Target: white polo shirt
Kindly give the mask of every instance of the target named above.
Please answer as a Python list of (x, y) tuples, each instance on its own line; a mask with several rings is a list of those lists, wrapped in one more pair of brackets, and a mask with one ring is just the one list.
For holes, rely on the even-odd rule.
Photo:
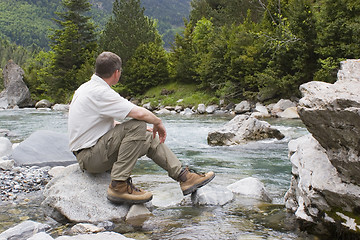
[(135, 105), (122, 97), (117, 93), (101, 78), (94, 74), (91, 78), (91, 80), (81, 85), (75, 92), (70, 106), (68, 120), (69, 146), (71, 151), (76, 151), (85, 148), (93, 147), (96, 144), (97, 140), (114, 127), (114, 119), (123, 120), (129, 113)]

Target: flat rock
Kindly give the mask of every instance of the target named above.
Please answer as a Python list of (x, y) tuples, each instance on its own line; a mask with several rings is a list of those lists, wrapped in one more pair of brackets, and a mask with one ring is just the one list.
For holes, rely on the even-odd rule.
[(67, 134), (44, 130), (40, 130), (33, 133), (27, 139), (22, 142), (13, 150), (12, 157), (15, 160), (16, 164), (22, 165), (33, 166), (33, 165), (40, 166), (57, 166), (59, 165), (66, 166), (70, 164), (76, 163), (76, 159), (74, 155), (69, 151), (69, 145), (68, 138)]
[(43, 201), (42, 205), (50, 216), (59, 221), (63, 221), (65, 219), (75, 222), (82, 223), (84, 222), (95, 223), (106, 221), (112, 221), (116, 222), (125, 218), (130, 206), (128, 205), (117, 205), (113, 204), (107, 200), (107, 189), (110, 182), (110, 173), (96, 174), (90, 174), (86, 172), (82, 172), (77, 164), (73, 164), (63, 169), (61, 174), (57, 174), (57, 177), (53, 178), (46, 186), (44, 193), (45, 200)]

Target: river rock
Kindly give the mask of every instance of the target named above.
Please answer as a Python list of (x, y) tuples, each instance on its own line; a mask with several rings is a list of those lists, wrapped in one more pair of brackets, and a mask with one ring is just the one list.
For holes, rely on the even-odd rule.
[(272, 110), (271, 111), (272, 115), (276, 115), (276, 114), (285, 110), (288, 108), (292, 107), (296, 107), (296, 103), (295, 103), (288, 99), (280, 99), (276, 104), (272, 106)]
[[(290, 159), (292, 164), (292, 175), (291, 186), (285, 197), (287, 208), (294, 212), (298, 218), (310, 222), (327, 226), (330, 222), (334, 222), (327, 229), (333, 233), (338, 233), (342, 231), (339, 227), (345, 225), (350, 229), (360, 230), (358, 225), (350, 227), (349, 221), (358, 224), (354, 216), (358, 216), (358, 209), (360, 209), (360, 140), (360, 60), (348, 60), (341, 63), (341, 69), (338, 73), (338, 80), (333, 84), (322, 82), (311, 82), (301, 85), (300, 89), (303, 95), (299, 102), (298, 111), (301, 119), (306, 126), (311, 135), (303, 137), (289, 144)], [(340, 218), (343, 224), (335, 224), (335, 220)]]
[(102, 233), (90, 234), (82, 234), (74, 236), (62, 236), (55, 239), (57, 240), (135, 240), (131, 238), (128, 238), (118, 233), (112, 232), (100, 232)]
[(0, 239), (2, 240), (23, 239), (27, 239), (35, 234), (39, 232), (43, 232), (51, 228), (50, 227), (50, 226), (46, 224), (39, 223), (34, 221), (29, 220), (27, 221), (21, 222), (21, 223), (5, 231), (0, 234)]
[(37, 233), (31, 237), (26, 240), (54, 240), (50, 235), (44, 232), (39, 232), (41, 233)]
[(233, 197), (233, 193), (229, 190), (225, 188), (222, 186), (209, 186), (207, 185), (199, 189), (191, 195), (191, 199), (193, 204), (200, 205), (224, 205), (229, 202), (232, 201)]
[(205, 104), (198, 104), (198, 106), (197, 110), (199, 114), (204, 114), (206, 112), (206, 108)]
[(236, 105), (234, 111), (236, 114), (240, 114), (245, 113), (251, 111), (251, 103), (248, 101), (245, 100)]
[(154, 113), (161, 115), (164, 114), (171, 114), (171, 111), (167, 109), (163, 108), (159, 110)]
[(270, 124), (264, 121), (260, 121), (254, 117), (246, 115), (236, 115), (231, 121), (226, 124), (223, 128), (209, 132), (207, 140), (209, 145), (233, 145), (247, 143), (245, 142), (260, 140), (270, 138), (282, 139), (284, 136), (278, 129), (272, 128)]
[(273, 201), (268, 192), (265, 188), (264, 184), (259, 180), (257, 178), (251, 177), (247, 177), (249, 178), (245, 178), (227, 186), (227, 190), (228, 189), (234, 193), (244, 195), (250, 198), (254, 198), (260, 200), (268, 202), (269, 202)]
[(16, 164), (32, 166), (32, 165), (41, 166), (54, 166), (61, 165), (66, 166), (72, 164), (76, 162), (76, 158), (69, 150), (69, 145), (68, 138), (67, 134), (60, 133), (46, 130), (39, 130), (30, 135), (27, 139), (22, 142), (13, 150), (12, 157), (15, 160)]
[(209, 105), (208, 107), (207, 105), (205, 112), (208, 114), (213, 114), (218, 108), (219, 110), (219, 106), (217, 105)]
[(128, 212), (130, 205), (117, 205), (113, 204), (107, 200), (107, 189), (110, 182), (110, 173), (92, 174), (81, 171), (78, 164), (74, 164), (69, 166), (68, 166), (59, 174), (48, 183), (44, 191), (44, 195), (45, 199), (42, 204), (48, 214), (55, 219), (62, 222), (65, 219), (79, 223), (84, 222), (95, 223), (105, 221), (118, 221), (124, 218)]
[(135, 204), (131, 206), (126, 216), (126, 221), (127, 221), (141, 217), (146, 217), (151, 215), (151, 213), (148, 209), (144, 204)]
[(39, 101), (35, 104), (35, 108), (50, 108), (51, 106), (51, 105), (50, 101), (46, 99), (43, 99)]
[(183, 115), (188, 116), (194, 114), (194, 112), (189, 108), (185, 108), (184, 111), (180, 112), (180, 115)]
[(11, 60), (6, 64), (3, 70), (4, 84), (5, 89), (0, 93), (0, 108), (6, 109), (7, 108), (12, 108), (16, 106), (23, 107), (33, 106), (31, 99), (30, 92), (23, 80), (24, 73), (23, 69)]
[(0, 157), (6, 156), (11, 154), (12, 150), (12, 144), (9, 139), (4, 137), (0, 137)]
[(297, 111), (297, 107), (290, 107), (286, 109), (282, 112), (278, 112), (277, 115), (276, 113), (277, 117), (283, 118), (294, 119), (300, 118), (298, 113)]
[(54, 104), (56, 105), (52, 106), (52, 109), (55, 111), (61, 111), (65, 112), (69, 111), (69, 104)]
[(70, 232), (74, 235), (77, 234), (93, 233), (104, 232), (105, 230), (105, 228), (96, 226), (92, 224), (86, 223), (79, 223), (77, 224), (71, 228)]

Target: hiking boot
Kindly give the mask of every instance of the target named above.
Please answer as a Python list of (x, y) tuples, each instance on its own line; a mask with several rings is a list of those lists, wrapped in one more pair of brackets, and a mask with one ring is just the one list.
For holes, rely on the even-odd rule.
[(130, 177), (125, 181), (118, 181), (112, 180), (109, 186), (107, 194), (107, 199), (110, 201), (114, 203), (120, 203), (139, 204), (147, 202), (151, 200), (152, 198), (152, 193), (148, 192), (145, 191), (135, 187), (132, 183), (132, 179)]
[(215, 176), (214, 172), (210, 172), (202, 174), (198, 173), (193, 170), (190, 170), (187, 166), (186, 168), (182, 170), (178, 178), (179, 183), (180, 181), (180, 186), (184, 196), (194, 192), (199, 188), (205, 185), (211, 181)]

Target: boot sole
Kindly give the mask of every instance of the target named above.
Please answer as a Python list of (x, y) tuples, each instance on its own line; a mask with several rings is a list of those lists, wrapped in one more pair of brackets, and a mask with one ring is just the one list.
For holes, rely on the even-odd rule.
[(153, 197), (151, 195), (151, 198), (142, 200), (136, 200), (124, 199), (118, 198), (111, 196), (108, 195), (107, 198), (110, 202), (117, 204), (140, 204), (145, 203), (151, 201)]
[(215, 173), (213, 176), (209, 178), (204, 181), (193, 186), (188, 189), (184, 190), (183, 193), (184, 196), (188, 195), (196, 191), (197, 189), (202, 187), (207, 184), (212, 180), (214, 179), (215, 175)]

